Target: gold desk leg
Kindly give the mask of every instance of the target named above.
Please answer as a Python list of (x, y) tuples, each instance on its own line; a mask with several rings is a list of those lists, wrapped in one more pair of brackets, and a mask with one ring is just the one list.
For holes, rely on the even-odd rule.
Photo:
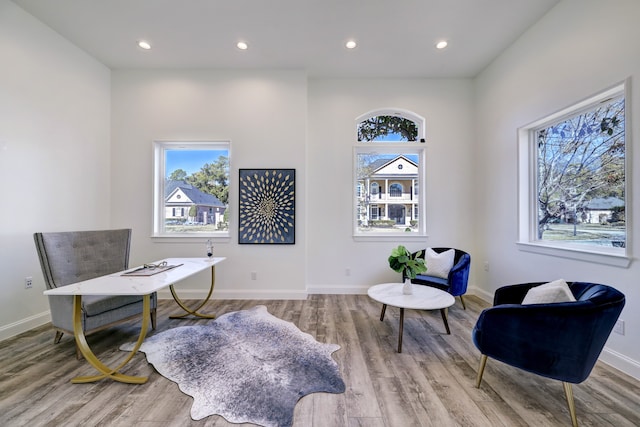
[(215, 265), (211, 265), (211, 283), (209, 292), (205, 299), (194, 309), (191, 309), (185, 305), (183, 301), (179, 298), (175, 290), (173, 285), (170, 285), (170, 290), (173, 297), (175, 301), (186, 313), (181, 315), (170, 316), (170, 319), (181, 319), (185, 318), (190, 315), (201, 318), (208, 319), (215, 319), (215, 315), (211, 315), (200, 313), (199, 311), (209, 300), (213, 292), (215, 283)]
[(74, 334), (78, 348), (88, 363), (101, 373), (101, 375), (76, 377), (71, 380), (72, 383), (83, 383), (94, 382), (106, 378), (110, 378), (116, 381), (133, 384), (142, 384), (146, 382), (148, 378), (144, 377), (125, 375), (117, 372), (123, 367), (132, 359), (139, 349), (145, 337), (149, 325), (150, 309), (150, 295), (148, 294), (143, 296), (143, 304), (142, 325), (138, 340), (134, 348), (129, 354), (127, 358), (116, 368), (110, 368), (101, 362), (89, 348), (82, 326), (81, 315), (82, 295), (74, 295), (74, 311), (73, 315), (74, 329)]

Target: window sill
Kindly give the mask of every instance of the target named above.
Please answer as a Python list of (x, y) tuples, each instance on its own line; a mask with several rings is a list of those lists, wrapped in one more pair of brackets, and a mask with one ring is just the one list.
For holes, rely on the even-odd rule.
[(385, 242), (390, 241), (394, 242), (403, 241), (424, 241), (428, 237), (426, 234), (410, 233), (412, 234), (404, 233), (386, 233), (384, 234), (370, 234), (362, 235), (364, 234), (353, 235), (353, 240), (356, 242), (364, 242), (381, 241)]
[(151, 238), (153, 242), (160, 243), (193, 243), (204, 244), (207, 240), (211, 240), (214, 244), (217, 243), (229, 243), (231, 239), (230, 234), (218, 235), (208, 235), (198, 234), (200, 235), (192, 234), (194, 235), (186, 234), (173, 234), (169, 235), (165, 234), (166, 235), (152, 235)]
[(598, 251), (581, 249), (573, 246), (562, 247), (558, 245), (552, 245), (528, 242), (517, 242), (518, 249), (522, 251), (545, 255), (572, 259), (585, 262), (603, 264), (617, 267), (626, 268), (630, 265), (631, 261), (629, 254), (625, 254), (625, 249), (619, 248), (604, 248)]

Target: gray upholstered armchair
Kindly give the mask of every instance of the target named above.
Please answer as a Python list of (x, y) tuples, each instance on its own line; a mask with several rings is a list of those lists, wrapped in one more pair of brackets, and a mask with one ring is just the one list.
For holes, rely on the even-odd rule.
[[(121, 271), (128, 269), (131, 235), (131, 229), (83, 231), (46, 233), (35, 233), (34, 238), (47, 289), (51, 289)], [(143, 305), (141, 296), (97, 296), (82, 297), (82, 324), (85, 334), (89, 334), (135, 317), (142, 313)], [(48, 296), (53, 327), (57, 331), (53, 342), (58, 344), (64, 333), (73, 334), (73, 296)], [(157, 296), (154, 292), (151, 296), (151, 317), (152, 329), (156, 327)]]

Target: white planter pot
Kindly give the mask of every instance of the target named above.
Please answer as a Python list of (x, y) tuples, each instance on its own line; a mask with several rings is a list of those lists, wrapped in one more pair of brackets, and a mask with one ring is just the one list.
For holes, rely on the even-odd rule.
[(402, 290), (403, 294), (408, 295), (412, 295), (413, 293), (413, 284), (411, 283), (411, 279), (407, 278), (406, 280), (405, 278), (404, 284)]

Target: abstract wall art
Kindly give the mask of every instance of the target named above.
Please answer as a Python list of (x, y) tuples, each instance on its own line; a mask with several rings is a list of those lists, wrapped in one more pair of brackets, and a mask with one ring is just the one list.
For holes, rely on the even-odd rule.
[(239, 169), (239, 234), (238, 239), (240, 244), (295, 244), (295, 169)]

